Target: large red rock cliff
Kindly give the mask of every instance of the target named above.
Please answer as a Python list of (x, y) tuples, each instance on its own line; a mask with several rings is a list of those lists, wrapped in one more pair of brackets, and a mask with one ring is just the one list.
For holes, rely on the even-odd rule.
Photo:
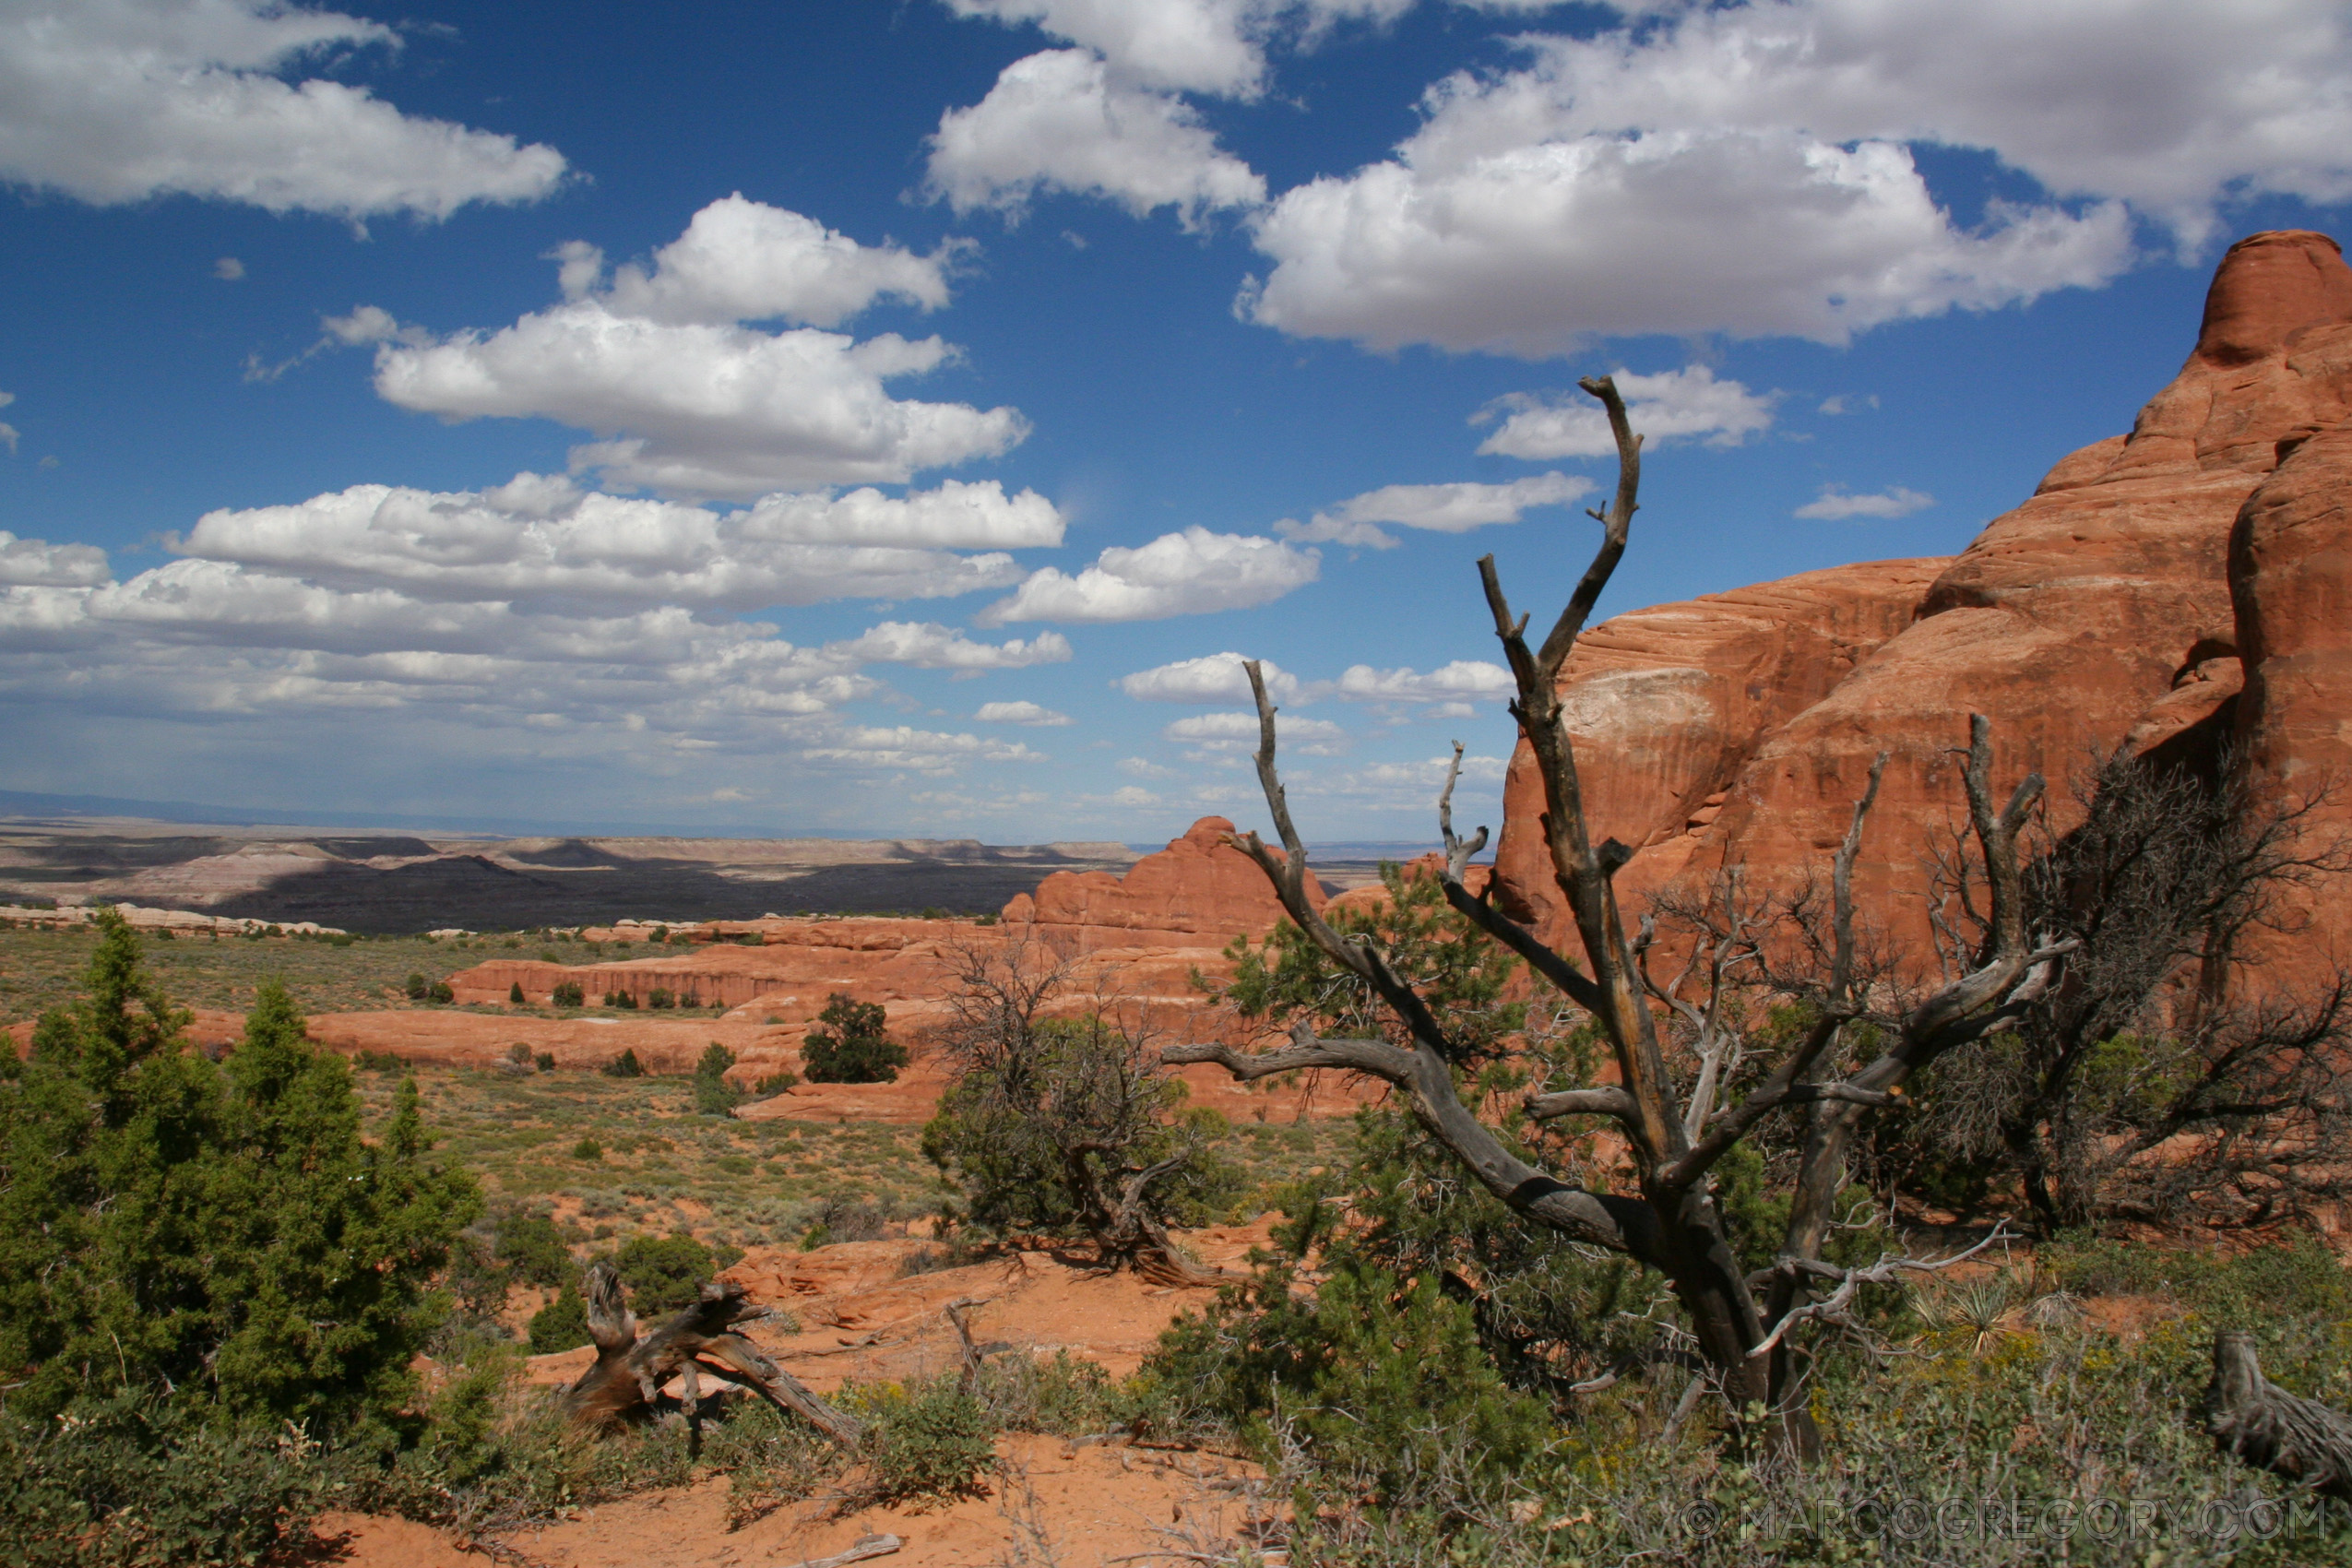
[[(1720, 811), (1688, 803), (1704, 766), (1656, 763), (1678, 748), (1642, 735), (1638, 718), (1595, 734), (1579, 769), (1600, 801), (1595, 828), (1642, 849), (1621, 881), (1630, 894), (1737, 862), (1767, 878), (1826, 863), (1878, 750), (1893, 754), (1857, 883), (1866, 899), (1888, 909), (1918, 886), (1921, 849), (1957, 807), (1954, 754), (1973, 711), (1992, 718), (2001, 787), (2030, 769), (2049, 776), (2062, 812), (2067, 780), (2116, 747), (2207, 751), (2242, 725), (2251, 766), (2279, 779), (2352, 757), (2352, 637), (2345, 631), (2345, 570), (2352, 536), (2343, 512), (2352, 411), (2352, 270), (2326, 235), (2279, 231), (2235, 244), (2215, 271), (2196, 347), (2175, 379), (2145, 406), (2132, 431), (2063, 457), (2024, 505), (1996, 519), (1905, 609), (1901, 578), (1877, 580), (1883, 598), (1855, 611), (1845, 670), (1796, 642), (1780, 693), (1708, 711), (1727, 739), (1753, 719), (1764, 728), (1718, 784)], [(1720, 629), (1801, 584), (1841, 601), (1865, 587), (1821, 573), (1669, 609), (1690, 623), (1669, 644), (1626, 660), (1621, 625), (1668, 612), (1642, 611), (1598, 627), (1563, 678), (1574, 695), (1651, 681), (1687, 683), (1773, 641), (1774, 632)], [(1505, 832), (1502, 895), (1545, 912), (1557, 906), (1522, 789)], [(1635, 781), (1630, 788), (1598, 781), (1611, 767)], [(2251, 671), (2253, 692), (2241, 717), (2237, 697)]]

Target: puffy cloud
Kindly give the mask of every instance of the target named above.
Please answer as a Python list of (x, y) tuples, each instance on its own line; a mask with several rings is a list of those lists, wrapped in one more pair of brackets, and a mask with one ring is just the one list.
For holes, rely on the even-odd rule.
[[(1177, 720), (1163, 728), (1163, 737), (1204, 754), (1254, 753), (1260, 742), (1260, 722), (1256, 714), (1228, 711), (1192, 716)], [(1347, 749), (1348, 738), (1344, 729), (1329, 720), (1284, 717), (1277, 719), (1277, 745), (1282, 752), (1310, 755), (1335, 754)]]
[(2131, 262), (2130, 221), (2120, 204), (2103, 204), (2078, 217), (2057, 208), (1995, 207), (1987, 229), (1964, 233), (1930, 196), (1906, 147), (1877, 140), (1839, 148), (1792, 131), (1702, 130), (1577, 133), (1497, 102), (1525, 74), (1492, 84), (1456, 78), (1432, 90), (1431, 119), (1393, 160), (1291, 189), (1256, 221), (1256, 244), (1277, 265), (1264, 282), (1246, 285), (1236, 307), (1250, 319), (1296, 335), (1351, 339), (1382, 350), (1416, 342), (1535, 357), (1563, 352), (1588, 336), (1724, 331), (1741, 336), (1795, 335), (1834, 343), (1888, 320), (2026, 301), (2055, 288), (2102, 284)]
[(1287, 30), (1309, 42), (1339, 19), (1386, 20), (1409, 9), (1415, 0), (945, 0), (958, 17), (990, 18), (1007, 25), (1033, 23), (1051, 34), (1101, 54), (1123, 76), (1148, 86), (1247, 99), (1262, 92), (1266, 66), (1264, 47), (1277, 30)]
[(727, 319), (727, 314), (837, 320), (883, 294), (900, 294), (927, 305), (945, 299), (939, 258), (859, 245), (799, 215), (731, 197), (705, 208), (680, 240), (659, 253), (653, 273), (624, 267), (609, 291), (598, 291), (602, 255), (578, 243), (557, 252), (564, 301), (492, 333), (419, 334), (374, 305), (326, 323), (330, 336), (377, 343), (374, 386), (391, 403), (450, 419), (546, 417), (606, 438), (573, 450), (574, 467), (600, 469), (616, 486), (731, 498), (839, 483), (903, 482), (918, 471), (1002, 453), (1028, 434), (1017, 410), (893, 398), (885, 384), (940, 368), (957, 352), (937, 337), (911, 340), (894, 333), (863, 339), (807, 326), (769, 333)]
[[(1128, 697), (1142, 700), (1202, 704), (1253, 700), (1244, 663), (1247, 656), (1229, 651), (1173, 662), (1121, 677), (1116, 683)], [(1296, 698), (1301, 689), (1298, 680), (1271, 660), (1261, 660), (1261, 671), (1270, 695), (1279, 702)]]
[[(1372, 764), (1337, 773), (1298, 773), (1295, 782), (1285, 779), (1290, 793), (1298, 798), (1344, 801), (1358, 808), (1376, 811), (1428, 814), (1431, 827), (1434, 828), (1434, 808), (1453, 758), (1443, 756), (1411, 762)], [(1504, 779), (1508, 766), (1504, 758), (1469, 754), (1464, 757), (1455, 804), (1458, 823), (1465, 812), (1481, 809), (1473, 797), (1483, 794), (1487, 804), (1499, 808), (1500, 802), (1491, 790)]]
[(246, 268), (241, 260), (234, 256), (225, 255), (216, 259), (213, 268), (213, 276), (220, 281), (235, 281), (244, 279), (246, 274)]
[(884, 622), (854, 639), (825, 645), (826, 650), (864, 663), (889, 662), (927, 669), (946, 669), (971, 675), (992, 670), (1026, 668), (1051, 662), (1067, 662), (1074, 655), (1067, 639), (1050, 630), (1030, 640), (1012, 639), (999, 646), (971, 641), (959, 631), (932, 623)]
[(244, 0), (19, 0), (0, 12), (0, 178), (107, 206), (175, 194), (247, 203), (279, 213), (301, 210), (358, 218), (398, 212), (438, 220), (466, 204), (533, 202), (557, 187), (566, 162), (554, 148), (443, 121), (408, 116), (362, 89), (315, 77), (291, 84), (279, 75), (332, 50), (400, 46), (391, 28), (346, 15)]
[(676, 503), (580, 492), (565, 479), (527, 474), (492, 491), (446, 493), (364, 484), (288, 505), (210, 512), (172, 546), (184, 553), (286, 574), (353, 591), (384, 587), (422, 600), (516, 600), (537, 604), (612, 609), (679, 604), (698, 611), (753, 609), (849, 597), (903, 599), (947, 596), (1018, 582), (1020, 569), (1002, 552), (966, 556), (934, 545), (1029, 545), (1059, 541), (1062, 520), (1050, 504), (1028, 491), (1008, 498), (997, 483), (956, 484), (896, 500), (873, 492), (768, 497), (748, 510), (723, 512)]
[[(1447, 77), (1424, 96), (1424, 124), (1386, 160), (1292, 189), (1258, 220), (1258, 244), (1276, 266), (1240, 303), (1258, 321), (1297, 334), (1538, 355), (1564, 350), (1582, 335), (1714, 331), (1837, 340), (1886, 321), (2024, 302), (2057, 288), (2099, 285), (2132, 263), (2131, 209), (2170, 225), (2185, 251), (2207, 242), (2226, 202), (2263, 193), (2334, 203), (2352, 194), (2352, 15), (2334, 0), (2263, 0), (2224, 7), (2195, 0), (2113, 0), (2095, 6), (1998, 0), (1888, 6), (1878, 0), (1757, 0), (1738, 6), (1621, 4), (1627, 26), (1592, 38), (1523, 38), (1524, 69)], [(2055, 202), (1989, 202), (1978, 225), (1963, 229), (1930, 195), (1909, 153), (1915, 143), (1977, 148), (2036, 180)]]
[(0, 529), (0, 587), (65, 588), (95, 587), (112, 580), (106, 551), (97, 547), (22, 538)]
[[(624, 265), (601, 297), (612, 314), (669, 324), (724, 324), (779, 318), (819, 327), (836, 327), (887, 295), (932, 310), (947, 304), (946, 252), (921, 257), (893, 244), (868, 247), (802, 214), (749, 200), (738, 193), (699, 209), (680, 239), (654, 253), (654, 271)], [(576, 241), (561, 249), (561, 283), (567, 299), (589, 296), (603, 268), (601, 252)]]
[(1008, 723), (1034, 727), (1067, 727), (1076, 722), (1070, 716), (1026, 700), (984, 703), (979, 707), (974, 716), (980, 722)]
[(905, 726), (888, 727), (848, 726), (824, 744), (804, 748), (801, 754), (809, 760), (844, 764), (855, 767), (905, 770), (933, 776), (953, 773), (967, 762), (1043, 762), (1048, 758), (1023, 743), (968, 734), (929, 731)]
[(1553, 134), (1607, 134), (1628, 125), (1666, 131), (1799, 128), (1828, 144), (1903, 140), (1985, 148), (2060, 196), (2117, 197), (2172, 226), (2191, 247), (2210, 236), (2220, 204), (2246, 194), (2286, 194), (2325, 204), (2352, 196), (2352, 16), (2337, 0), (2249, 0), (2220, 7), (2200, 0), (2111, 0), (2100, 5), (2051, 5), (2025, 0), (1953, 0), (1897, 6), (1872, 0), (1764, 0), (1734, 7), (1676, 6), (1657, 27), (1540, 43), (1536, 68), (1489, 94), (1493, 107), (1542, 120)]
[(1818, 499), (1796, 509), (1792, 515), (1802, 519), (1836, 520), (1855, 517), (1891, 518), (1906, 516), (1934, 505), (1932, 496), (1897, 485), (1881, 493), (1855, 494), (1847, 493), (1835, 484), (1824, 486)]
[(1388, 549), (1399, 542), (1376, 525), (1385, 523), (1443, 532), (1460, 532), (1492, 524), (1516, 523), (1526, 508), (1572, 503), (1593, 489), (1592, 481), (1550, 472), (1500, 484), (1474, 482), (1390, 485), (1349, 498), (1301, 525), (1287, 519), (1276, 525), (1276, 532), (1297, 542), (1335, 542), (1351, 546)]
[(1215, 533), (1196, 525), (1134, 548), (1111, 547), (1074, 577), (1050, 566), (1032, 574), (1013, 596), (988, 607), (976, 620), (990, 626), (1013, 621), (1124, 622), (1253, 607), (1274, 600), (1318, 577), (1320, 555), (1271, 539)]
[(1144, 808), (1156, 807), (1163, 803), (1160, 796), (1142, 786), (1122, 786), (1111, 793), (1110, 800), (1115, 805), (1131, 808)]
[(1256, 207), (1265, 200), (1265, 182), (1242, 161), (1221, 150), (1193, 110), (1178, 98), (1115, 81), (1099, 57), (1080, 49), (1036, 53), (1007, 65), (980, 104), (946, 111), (931, 143), (927, 189), (960, 213), (989, 207), (1016, 217), (1040, 190), (1068, 192), (1117, 201), (1138, 217), (1172, 205), (1186, 228), (1197, 227), (1204, 210)]
[(1506, 699), (1515, 695), (1515, 684), (1507, 669), (1484, 661), (1456, 660), (1426, 673), (1405, 668), (1383, 671), (1363, 663), (1348, 667), (1336, 682), (1315, 687), (1316, 695), (1370, 702), (1458, 704), (1465, 701)]
[[(1776, 394), (1756, 394), (1736, 380), (1718, 381), (1709, 367), (1695, 365), (1657, 374), (1635, 374), (1621, 369), (1614, 377), (1634, 431), (1651, 445), (1699, 436), (1710, 446), (1733, 446), (1770, 427)], [(1492, 400), (1470, 418), (1473, 425), (1506, 418), (1478, 451), (1531, 460), (1614, 455), (1615, 444), (1605, 411), (1596, 400), (1581, 391), (1551, 397), (1515, 392)]]

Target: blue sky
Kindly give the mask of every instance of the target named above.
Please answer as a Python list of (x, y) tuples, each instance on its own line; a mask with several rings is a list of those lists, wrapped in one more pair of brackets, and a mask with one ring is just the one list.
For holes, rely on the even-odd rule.
[(2352, 188), (2352, 24), (2335, 0), (1766, 0), (1724, 6), (1425, 0), (897, 0), (825, 5), (260, 6), (235, 0), (0, 1), (0, 789), (435, 816), (1037, 839), (1168, 837), (1207, 811), (1258, 821), (1235, 654), (1279, 667), (1293, 802), (1313, 837), (1420, 839), (1449, 742), (1468, 744), (1467, 815), (1491, 822), (1512, 732), (1472, 563), (1491, 550), (1518, 604), (1552, 613), (1592, 546), (1582, 498), (1611, 479), (1577, 376), (1622, 372), (1652, 445), (1634, 540), (1605, 611), (1859, 560), (1955, 552), (2069, 449), (2120, 430), (2189, 350), (2209, 267), (2230, 238), (2263, 227), (2342, 228)]

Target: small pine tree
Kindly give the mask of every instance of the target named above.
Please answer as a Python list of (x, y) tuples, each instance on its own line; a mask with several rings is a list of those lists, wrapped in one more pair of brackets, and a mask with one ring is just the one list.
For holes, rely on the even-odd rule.
[(645, 1071), (641, 1063), (635, 1054), (633, 1048), (625, 1048), (622, 1054), (599, 1070), (603, 1075), (618, 1078), (634, 1078), (645, 1076)]
[(698, 1061), (695, 1079), (695, 1097), (698, 1114), (730, 1116), (742, 1099), (742, 1093), (724, 1075), (736, 1063), (736, 1054), (714, 1039)]
[(885, 1010), (879, 1004), (860, 1003), (837, 992), (831, 995), (816, 1027), (807, 1032), (802, 1052), (806, 1077), (811, 1083), (867, 1083), (894, 1081), (909, 1058), (904, 1046), (890, 1039), (885, 1030)]
[(526, 1004), (526, 997), (518, 980), (510, 983), (509, 1003), (518, 1006)]

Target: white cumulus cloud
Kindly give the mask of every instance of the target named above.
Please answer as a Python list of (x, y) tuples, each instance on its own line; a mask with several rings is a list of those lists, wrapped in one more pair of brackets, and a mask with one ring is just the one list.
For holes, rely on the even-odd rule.
[(884, 622), (856, 638), (826, 645), (826, 652), (842, 655), (860, 663), (890, 662), (927, 669), (945, 669), (972, 674), (992, 670), (1027, 668), (1049, 662), (1067, 662), (1074, 655), (1067, 639), (1049, 630), (1029, 640), (1011, 639), (998, 646), (973, 641), (958, 631), (934, 623)]
[[(699, 209), (680, 239), (654, 253), (652, 272), (633, 265), (621, 267), (600, 296), (612, 314), (668, 324), (723, 324), (778, 319), (822, 327), (837, 327), (883, 297), (895, 297), (932, 311), (948, 303), (947, 252), (922, 257), (893, 244), (868, 247), (800, 213), (753, 201), (737, 193)], [(562, 290), (569, 299), (596, 295), (605, 259), (597, 247), (576, 241), (560, 249)]]
[(409, 116), (363, 89), (317, 77), (289, 82), (283, 75), (335, 51), (400, 47), (392, 28), (339, 13), (245, 0), (14, 0), (0, 10), (0, 179), (107, 206), (174, 194), (245, 203), (280, 213), (301, 210), (356, 218), (395, 213), (438, 220), (467, 204), (533, 202), (552, 191), (565, 175), (565, 160), (554, 148), (444, 121)]
[(1489, 525), (1515, 523), (1528, 508), (1571, 503), (1593, 490), (1592, 481), (1550, 472), (1504, 483), (1460, 482), (1389, 485), (1352, 497), (1313, 516), (1306, 525), (1286, 519), (1275, 525), (1277, 534), (1298, 542), (1335, 542), (1350, 546), (1388, 549), (1398, 541), (1377, 525), (1384, 523), (1453, 534)]
[[(1256, 714), (1228, 711), (1192, 716), (1173, 721), (1162, 731), (1164, 738), (1203, 754), (1254, 753), (1260, 741), (1260, 722)], [(1345, 730), (1329, 720), (1285, 716), (1277, 718), (1277, 750), (1296, 754), (1330, 755), (1344, 751), (1348, 742)]]
[(837, 763), (854, 767), (903, 770), (935, 776), (956, 772), (966, 762), (1041, 762), (1049, 759), (1024, 743), (969, 734), (924, 731), (906, 726), (886, 727), (846, 726), (825, 743), (805, 748), (800, 754), (808, 760)]
[(1101, 58), (1085, 50), (1061, 50), (1033, 54), (1007, 65), (980, 104), (945, 112), (931, 144), (927, 189), (960, 213), (991, 207), (1016, 218), (1038, 193), (1053, 190), (1116, 200), (1138, 217), (1172, 206), (1186, 228), (1196, 227), (1205, 210), (1256, 207), (1265, 200), (1265, 182), (1241, 160), (1222, 150), (1192, 108), (1174, 96), (1114, 80)]
[[(1657, 374), (1636, 374), (1620, 369), (1613, 378), (1625, 401), (1632, 427), (1652, 446), (1677, 439), (1702, 438), (1709, 446), (1732, 446), (1771, 427), (1776, 394), (1756, 394), (1736, 380), (1717, 380), (1709, 366), (1694, 365)], [(1494, 399), (1471, 417), (1473, 425), (1503, 421), (1478, 451), (1530, 460), (1614, 455), (1616, 444), (1601, 404), (1580, 391), (1550, 395), (1515, 393)]]
[(97, 547), (22, 538), (0, 529), (0, 587), (76, 588), (95, 587), (112, 580), (106, 551)]
[(678, 503), (582, 492), (563, 478), (526, 474), (492, 491), (444, 493), (379, 485), (357, 485), (289, 505), (213, 511), (172, 544), (179, 552), (356, 590), (385, 588), (422, 600), (497, 600), (615, 611), (666, 605), (737, 611), (846, 598), (936, 598), (1014, 584), (1022, 573), (1003, 551), (967, 555), (936, 546), (1052, 543), (1061, 537), (1058, 513), (1032, 492), (1008, 497), (993, 481), (892, 500), (875, 492), (768, 497), (750, 509), (726, 512)]
[(707, 208), (649, 274), (625, 267), (609, 291), (598, 291), (602, 256), (584, 244), (559, 252), (564, 301), (493, 332), (464, 331), (435, 339), (401, 328), (378, 306), (328, 322), (328, 331), (352, 341), (377, 340), (374, 387), (388, 402), (450, 420), (545, 417), (605, 437), (573, 450), (574, 467), (599, 469), (616, 486), (722, 498), (841, 483), (903, 482), (918, 471), (1001, 454), (1028, 434), (1017, 410), (893, 398), (885, 384), (934, 370), (957, 357), (943, 339), (885, 333), (864, 340), (808, 326), (769, 332), (722, 318), (729, 312), (836, 319), (884, 294), (901, 293), (923, 304), (945, 297), (935, 259), (858, 246), (797, 215), (731, 198)]
[(1836, 485), (1825, 485), (1816, 500), (1795, 509), (1792, 515), (1802, 519), (1836, 520), (1857, 517), (1891, 518), (1906, 516), (1935, 505), (1932, 496), (1897, 485), (1881, 493), (1849, 493)]
[(1241, 98), (1256, 97), (1265, 88), (1266, 45), (1278, 34), (1309, 44), (1338, 20), (1388, 20), (1410, 8), (1415, 0), (945, 0), (950, 9), (960, 17), (990, 18), (1007, 25), (1033, 23), (1048, 33), (1099, 53), (1125, 77), (1151, 87)]
[(1384, 671), (1363, 663), (1350, 666), (1334, 682), (1315, 687), (1316, 695), (1369, 702), (1449, 704), (1479, 700), (1503, 700), (1515, 695), (1516, 687), (1507, 669), (1484, 661), (1456, 660), (1424, 673), (1406, 667)]
[[(1115, 683), (1130, 699), (1201, 704), (1252, 700), (1252, 693), (1244, 666), (1247, 655), (1228, 651), (1173, 662), (1121, 677)], [(1261, 672), (1269, 692), (1279, 703), (1299, 696), (1301, 683), (1272, 660), (1261, 660)]]
[(1253, 607), (1273, 601), (1318, 577), (1320, 555), (1271, 539), (1215, 533), (1197, 525), (1177, 533), (1165, 534), (1140, 547), (1107, 547), (1094, 563), (1073, 576), (1051, 566), (1032, 574), (1012, 596), (990, 606), (976, 618), (983, 625), (1015, 621), (1126, 622)]
[(1073, 717), (1026, 700), (987, 702), (977, 708), (974, 718), (980, 722), (1008, 723), (1034, 727), (1068, 727), (1075, 722)]

